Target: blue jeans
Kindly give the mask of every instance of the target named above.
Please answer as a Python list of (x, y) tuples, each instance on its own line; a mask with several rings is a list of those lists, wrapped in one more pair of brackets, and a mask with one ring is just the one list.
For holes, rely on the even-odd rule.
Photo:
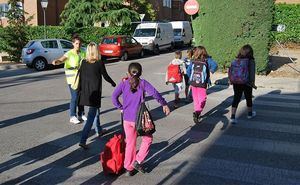
[(93, 107), (89, 107), (89, 113), (88, 111), (87, 121), (86, 121), (83, 129), (80, 143), (85, 144), (87, 144), (86, 143), (89, 133), (91, 130), (93, 124), (95, 125), (95, 129), (96, 133), (100, 133), (102, 131), (102, 127), (100, 125), (100, 112), (99, 108)]
[[(70, 117), (76, 116), (76, 109), (78, 96), (78, 92), (76, 90), (72, 89), (70, 84), (68, 84), (68, 85), (70, 92), (71, 96), (70, 107)], [(78, 104), (78, 116), (82, 116), (84, 113), (84, 106), (79, 106)]]

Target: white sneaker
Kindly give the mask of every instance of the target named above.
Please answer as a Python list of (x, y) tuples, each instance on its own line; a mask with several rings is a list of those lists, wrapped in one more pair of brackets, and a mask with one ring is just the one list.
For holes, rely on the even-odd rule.
[(70, 119), (70, 123), (77, 124), (81, 123), (80, 122), (77, 118), (78, 117), (72, 116)]
[(252, 111), (252, 116), (249, 116), (248, 114), (247, 118), (250, 119), (251, 119), (256, 116), (256, 112), (254, 111)]
[(235, 118), (231, 118), (230, 121), (231, 124), (237, 124), (237, 119)]
[(87, 119), (88, 118), (84, 115), (80, 116), (78, 116), (78, 120), (81, 121), (86, 121)]

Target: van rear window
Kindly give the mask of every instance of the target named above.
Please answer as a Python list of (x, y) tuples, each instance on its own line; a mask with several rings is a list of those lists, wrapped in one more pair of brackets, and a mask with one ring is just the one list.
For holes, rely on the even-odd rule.
[(118, 43), (117, 38), (103, 38), (102, 42), (100, 43), (105, 44), (113, 44), (117, 45)]
[(183, 30), (179, 29), (175, 29), (173, 30), (174, 36), (181, 36), (182, 35), (181, 32)]

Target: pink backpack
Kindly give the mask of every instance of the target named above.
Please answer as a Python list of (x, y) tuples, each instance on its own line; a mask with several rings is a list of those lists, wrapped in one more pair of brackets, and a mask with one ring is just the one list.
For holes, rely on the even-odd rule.
[(232, 62), (228, 72), (229, 79), (232, 84), (247, 84), (249, 80), (249, 59), (239, 59), (232, 61)]

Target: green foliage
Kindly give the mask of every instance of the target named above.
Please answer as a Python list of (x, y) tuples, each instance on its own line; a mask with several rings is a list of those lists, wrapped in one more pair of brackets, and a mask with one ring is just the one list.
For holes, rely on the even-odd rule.
[(288, 42), (299, 43), (300, 43), (300, 4), (275, 4), (275, 9), (274, 24), (283, 24), (286, 26), (286, 30), (283, 32), (272, 32), (273, 40), (274, 38), (277, 40), (282, 43)]
[[(98, 43), (104, 36), (111, 35), (130, 35), (132, 34), (132, 30), (128, 29), (128, 27), (109, 27), (105, 28), (95, 27), (91, 27), (87, 28), (83, 28), (76, 30), (78, 31), (77, 33), (82, 37), (83, 41), (84, 44), (88, 44), (90, 42), (94, 42)], [(32, 40), (44, 38), (44, 27), (42, 26), (33, 26), (26, 28), (27, 32), (25, 33), (26, 37), (25, 40), (24, 45), (18, 49), (13, 52), (17, 53), (21, 54), (21, 50), (28, 40)], [(46, 28), (47, 34), (47, 38), (58, 38), (62, 39), (71, 40), (71, 34), (68, 33), (66, 28), (65, 28), (61, 26), (47, 26)], [(0, 39), (0, 51), (5, 51), (8, 46), (4, 39)], [(4, 28), (0, 27), (0, 37), (2, 38), (3, 34), (8, 32), (8, 27)]]
[(156, 13), (154, 9), (153, 8), (152, 4), (150, 3), (146, 0), (131, 0), (130, 2), (130, 6), (137, 12), (141, 14), (145, 14), (145, 16), (143, 20), (156, 20), (157, 16), (156, 18)]
[(106, 22), (110, 23), (110, 26), (116, 26), (123, 25), (127, 27), (130, 27), (131, 22), (139, 19), (138, 13), (130, 8), (124, 5), (122, 0), (69, 0), (65, 7), (65, 8), (61, 15), (62, 23), (60, 24), (66, 27), (68, 33), (72, 33), (77, 32), (82, 28), (88, 28), (94, 26), (94, 23), (102, 22)]
[[(10, 4), (10, 8), (8, 12), (7, 11), (7, 15), (9, 26), (7, 26), (4, 32), (0, 33), (1, 35), (1, 39), (2, 41), (0, 43), (3, 44), (0, 48), (1, 49), (8, 53), (9, 57), (10, 60), (16, 62), (20, 62), (21, 57), (21, 51), (23, 47), (27, 42), (27, 38), (26, 31), (28, 27), (27, 23), (33, 18), (31, 17), (25, 20), (24, 14), (25, 14), (24, 10), (19, 8), (17, 4), (18, 0), (9, 0), (8, 3)], [(16, 52), (16, 51), (20, 51), (20, 52)]]
[(61, 25), (62, 25), (69, 29), (68, 31), (72, 31), (76, 32), (78, 28), (85, 27), (90, 27), (94, 25), (95, 19), (94, 21), (95, 15), (99, 10), (100, 8), (99, 4), (101, 0), (69, 0), (64, 9), (61, 15), (61, 19), (62, 19)]
[(123, 0), (101, 0), (100, 3), (100, 10), (95, 16), (95, 20), (98, 21), (108, 22), (111, 26), (117, 26), (121, 25), (128, 26), (132, 23), (131, 22), (139, 20), (139, 15), (136, 11), (132, 10), (128, 6), (124, 5), (124, 4)]
[(250, 44), (253, 48), (257, 66), (257, 72), (263, 72), (267, 68), (269, 50), (270, 42), (270, 33), (273, 17), (274, 0), (253, 0), (249, 1), (241, 0), (198, 0), (199, 4), (201, 5), (199, 15), (193, 22), (194, 35), (196, 43), (196, 45), (202, 45), (206, 47), (208, 51), (223, 69), (224, 70), (236, 56), (241, 47), (246, 44)]

